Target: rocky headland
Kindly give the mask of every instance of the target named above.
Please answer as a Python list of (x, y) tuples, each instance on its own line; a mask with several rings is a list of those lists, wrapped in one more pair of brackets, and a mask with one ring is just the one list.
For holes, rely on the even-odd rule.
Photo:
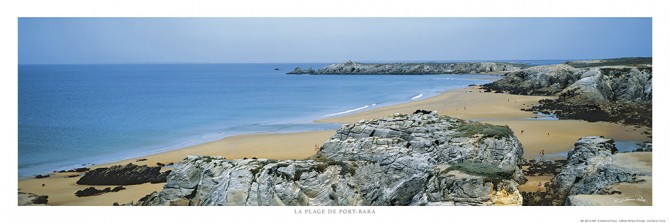
[(399, 74), (403, 75), (422, 74), (488, 74), (497, 74), (515, 71), (528, 67), (528, 65), (514, 63), (492, 62), (469, 62), (447, 63), (361, 63), (349, 61), (345, 63), (333, 64), (315, 70), (312, 68), (303, 69), (298, 67), (286, 74), (302, 74), (323, 75), (332, 74), (330, 75), (343, 74), (349, 75), (362, 74)]
[(607, 121), (651, 127), (652, 113), (652, 69), (651, 64), (645, 64), (606, 66), (575, 68), (570, 64), (611, 64), (618, 61), (599, 60), (594, 62), (568, 62), (564, 64), (537, 66), (505, 74), (503, 79), (482, 86), (488, 90), (507, 92), (513, 94), (529, 95), (558, 96), (558, 98), (553, 100), (549, 99), (540, 101), (539, 105), (535, 106), (529, 110), (555, 114), (560, 118), (577, 119), (592, 121)]
[(517, 188), (525, 179), (518, 165), (523, 153), (522, 146), (508, 127), (492, 125), (441, 116), (433, 112), (419, 110), (411, 115), (398, 114), (388, 117), (343, 125), (332, 138), (320, 147), (316, 155), (306, 160), (284, 160), (248, 159), (228, 160), (222, 157), (190, 156), (178, 164), (167, 178), (167, 182), (162, 191), (153, 193), (141, 199), (136, 205), (522, 205), (522, 198)]

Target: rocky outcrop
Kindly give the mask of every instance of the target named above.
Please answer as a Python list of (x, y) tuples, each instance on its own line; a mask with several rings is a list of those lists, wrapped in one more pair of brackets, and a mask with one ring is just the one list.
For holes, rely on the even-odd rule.
[(630, 165), (626, 160), (614, 155), (617, 151), (613, 140), (602, 137), (591, 136), (579, 139), (575, 144), (575, 146), (568, 154), (568, 158), (566, 166), (552, 179), (551, 190), (560, 199), (566, 202), (565, 205), (571, 205), (570, 197), (574, 195), (585, 194), (607, 194), (611, 185), (623, 182), (638, 182), (640, 176), (651, 176), (651, 169)]
[(637, 149), (633, 150), (633, 152), (652, 152), (652, 147), (653, 147), (651, 142), (645, 142), (641, 144)]
[(524, 161), (520, 166), (527, 168), (523, 172), (525, 176), (552, 176), (558, 174), (566, 163), (566, 160), (542, 160), (538, 161), (534, 160)]
[(189, 156), (175, 167), (162, 191), (153, 193), (141, 199), (138, 205), (521, 205), (522, 201), (517, 185), (526, 181), (517, 165), (524, 152), (519, 142), (508, 127), (491, 125), (440, 116), (433, 112), (418, 112), (412, 115), (395, 115), (384, 118), (343, 125), (332, 138), (323, 145), (315, 156), (307, 160), (278, 160), (256, 159), (228, 160), (221, 157)]
[(37, 175), (35, 175), (34, 178), (37, 179), (47, 178), (51, 176), (48, 174), (41, 175), (39, 174)]
[(528, 66), (524, 64), (493, 62), (471, 62), (449, 63), (361, 63), (349, 61), (345, 63), (334, 64), (315, 70), (311, 68), (304, 70), (299, 67), (286, 74), (462, 74), (485, 73), (503, 73), (520, 70)]
[(99, 195), (104, 193), (115, 192), (117, 192), (126, 189), (126, 188), (122, 186), (118, 186), (113, 188), (107, 187), (101, 190), (98, 189), (94, 187), (89, 187), (85, 189), (76, 191), (75, 194), (75, 196), (79, 197), (90, 196)]
[(506, 74), (504, 78), (495, 82), (483, 85), (487, 89), (495, 91), (505, 91), (512, 94), (533, 95), (553, 95), (560, 92), (564, 89), (578, 80), (579, 80), (578, 71), (580, 70), (567, 65), (558, 64), (560, 65), (552, 65), (536, 66), (513, 72)]
[(65, 171), (67, 170), (54, 171), (55, 174), (55, 172), (62, 173), (77, 173), (86, 172), (90, 170), (89, 168), (83, 167), (81, 168), (76, 168), (72, 169)]
[(48, 196), (44, 195), (38, 195), (31, 193), (18, 192), (18, 205), (21, 206), (26, 206), (43, 205), (47, 205), (48, 201)]
[(612, 66), (585, 68), (579, 69), (563, 64), (556, 65), (538, 66), (506, 74), (504, 78), (495, 82), (483, 85), (487, 90), (508, 92), (513, 94), (532, 95), (559, 96), (554, 100), (542, 100), (540, 105), (534, 107), (530, 110), (556, 114), (559, 118), (578, 119), (590, 121), (599, 121), (622, 122), (628, 124), (637, 124), (651, 127), (652, 105), (652, 70), (651, 65), (643, 66)]
[(149, 167), (145, 165), (140, 166), (130, 163), (124, 166), (119, 165), (106, 168), (99, 168), (86, 172), (76, 183), (80, 185), (130, 185), (148, 183), (146, 182), (156, 183), (165, 182), (169, 171), (162, 173), (160, 171), (162, 167)]
[(563, 64), (565, 64), (578, 68), (590, 67), (611, 66), (623, 65), (628, 66), (644, 66), (652, 63), (652, 57), (628, 57), (626, 58), (600, 59), (596, 60), (586, 60), (568, 61)]

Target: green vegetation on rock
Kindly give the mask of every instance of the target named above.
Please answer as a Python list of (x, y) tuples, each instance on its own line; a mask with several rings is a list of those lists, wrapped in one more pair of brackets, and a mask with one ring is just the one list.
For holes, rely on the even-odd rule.
[(446, 173), (453, 170), (458, 170), (464, 172), (468, 174), (482, 176), (492, 178), (499, 178), (504, 177), (506, 178), (512, 176), (515, 170), (514, 166), (507, 166), (499, 167), (491, 164), (477, 163), (468, 161), (466, 162), (453, 164), (441, 172)]
[(480, 134), (486, 137), (494, 137), (497, 139), (513, 136), (513, 131), (507, 126), (502, 126), (494, 125), (478, 122), (462, 122), (462, 124), (455, 129), (460, 133), (460, 137), (470, 137), (477, 134)]

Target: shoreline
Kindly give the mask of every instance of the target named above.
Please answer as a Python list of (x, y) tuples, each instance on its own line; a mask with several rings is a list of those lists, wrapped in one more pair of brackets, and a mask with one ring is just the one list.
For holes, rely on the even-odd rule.
[[(312, 114), (296, 118), (295, 117), (264, 122), (270, 125), (277, 124), (286, 124), (291, 127), (281, 127), (269, 130), (264, 128), (260, 128), (241, 130), (235, 130), (227, 131), (223, 134), (219, 132), (200, 132), (184, 137), (180, 137), (178, 141), (167, 144), (154, 145), (135, 147), (131, 149), (126, 149), (122, 152), (113, 152), (103, 155), (90, 157), (77, 157), (73, 159), (69, 159), (46, 164), (32, 164), (27, 167), (19, 169), (18, 179), (28, 179), (37, 175), (50, 174), (54, 171), (66, 170), (84, 167), (91, 168), (109, 163), (116, 163), (140, 158), (157, 154), (166, 153), (216, 141), (222, 140), (226, 138), (242, 135), (295, 133), (330, 130), (335, 130), (341, 126), (324, 126), (338, 123), (320, 123), (318, 120), (329, 118), (345, 116), (358, 113), (427, 99), (441, 95), (441, 94), (466, 87), (466, 83), (462, 85), (450, 86), (436, 90), (424, 89), (404, 98), (400, 97), (380, 102), (379, 101), (366, 104), (354, 105), (357, 107), (346, 107), (330, 112)], [(471, 83), (480, 84), (491, 82), (500, 79), (496, 76), (477, 74), (466, 74), (475, 76), (464, 79)], [(433, 74), (436, 75), (445, 75), (450, 79), (458, 75), (450, 74)], [(244, 126), (252, 126), (257, 124), (249, 124)]]
[[(568, 151), (579, 137), (590, 135), (603, 135), (617, 140), (638, 141), (651, 140), (641, 132), (651, 129), (645, 127), (637, 128), (620, 124), (600, 122), (589, 122), (577, 120), (533, 120), (535, 113), (519, 110), (528, 107), (542, 99), (554, 97), (513, 95), (500, 93), (486, 92), (476, 87), (450, 89), (434, 96), (338, 116), (314, 120), (315, 123), (337, 123), (341, 124), (356, 122), (362, 119), (369, 119), (387, 116), (396, 113), (411, 113), (418, 109), (437, 110), (439, 114), (464, 119), (485, 119), (479, 121), (492, 124), (510, 126), (524, 147), (524, 158), (531, 159), (543, 149), (547, 153), (558, 153)], [(288, 133), (270, 133), (237, 135), (210, 142), (187, 147), (115, 162), (86, 166), (92, 169), (130, 163), (153, 166), (159, 162), (164, 164), (177, 163), (189, 155), (223, 156), (229, 159), (252, 158), (252, 157), (274, 159), (305, 159), (315, 153), (314, 147), (322, 144), (335, 134), (334, 130)], [(136, 201), (143, 196), (161, 188), (164, 183), (156, 184), (128, 185), (127, 190), (90, 197), (75, 197), (73, 192), (90, 186), (75, 184), (77, 177), (67, 178), (74, 173), (57, 173), (48, 178), (36, 179), (18, 179), (19, 191), (49, 196), (49, 204), (58, 205), (110, 205), (114, 202), (125, 203)], [(42, 182), (48, 185), (41, 188)]]

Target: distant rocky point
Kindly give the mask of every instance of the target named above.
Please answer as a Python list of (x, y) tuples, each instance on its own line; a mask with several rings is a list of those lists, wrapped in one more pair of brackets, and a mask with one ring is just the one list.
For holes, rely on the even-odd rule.
[(175, 166), (174, 171), (168, 175), (167, 182), (162, 191), (153, 193), (141, 199), (136, 205), (325, 205), (329, 206), (376, 205), (522, 205), (522, 198), (516, 186), (526, 181), (518, 165), (523, 154), (522, 146), (509, 127), (492, 125), (441, 116), (433, 112), (420, 110), (411, 115), (398, 114), (384, 118), (343, 125), (332, 138), (322, 146), (316, 155), (306, 160), (286, 160), (248, 159), (228, 160), (222, 157), (190, 156)]
[(626, 57), (624, 58), (601, 59), (597, 60), (582, 60), (568, 61), (564, 63), (573, 67), (578, 68), (592, 67), (607, 66), (615, 66), (619, 65), (630, 66), (643, 66), (652, 64), (652, 57)]
[(350, 61), (344, 63), (332, 64), (322, 68), (315, 70), (311, 68), (303, 69), (298, 67), (286, 74), (310, 74), (314, 75), (337, 74), (347, 74), (351, 75), (358, 74), (400, 74), (404, 75), (419, 74), (472, 74), (476, 73), (480, 74), (505, 73), (513, 71), (517, 71), (527, 67), (529, 65), (513, 63), (493, 62), (465, 62), (443, 63), (362, 63)]

